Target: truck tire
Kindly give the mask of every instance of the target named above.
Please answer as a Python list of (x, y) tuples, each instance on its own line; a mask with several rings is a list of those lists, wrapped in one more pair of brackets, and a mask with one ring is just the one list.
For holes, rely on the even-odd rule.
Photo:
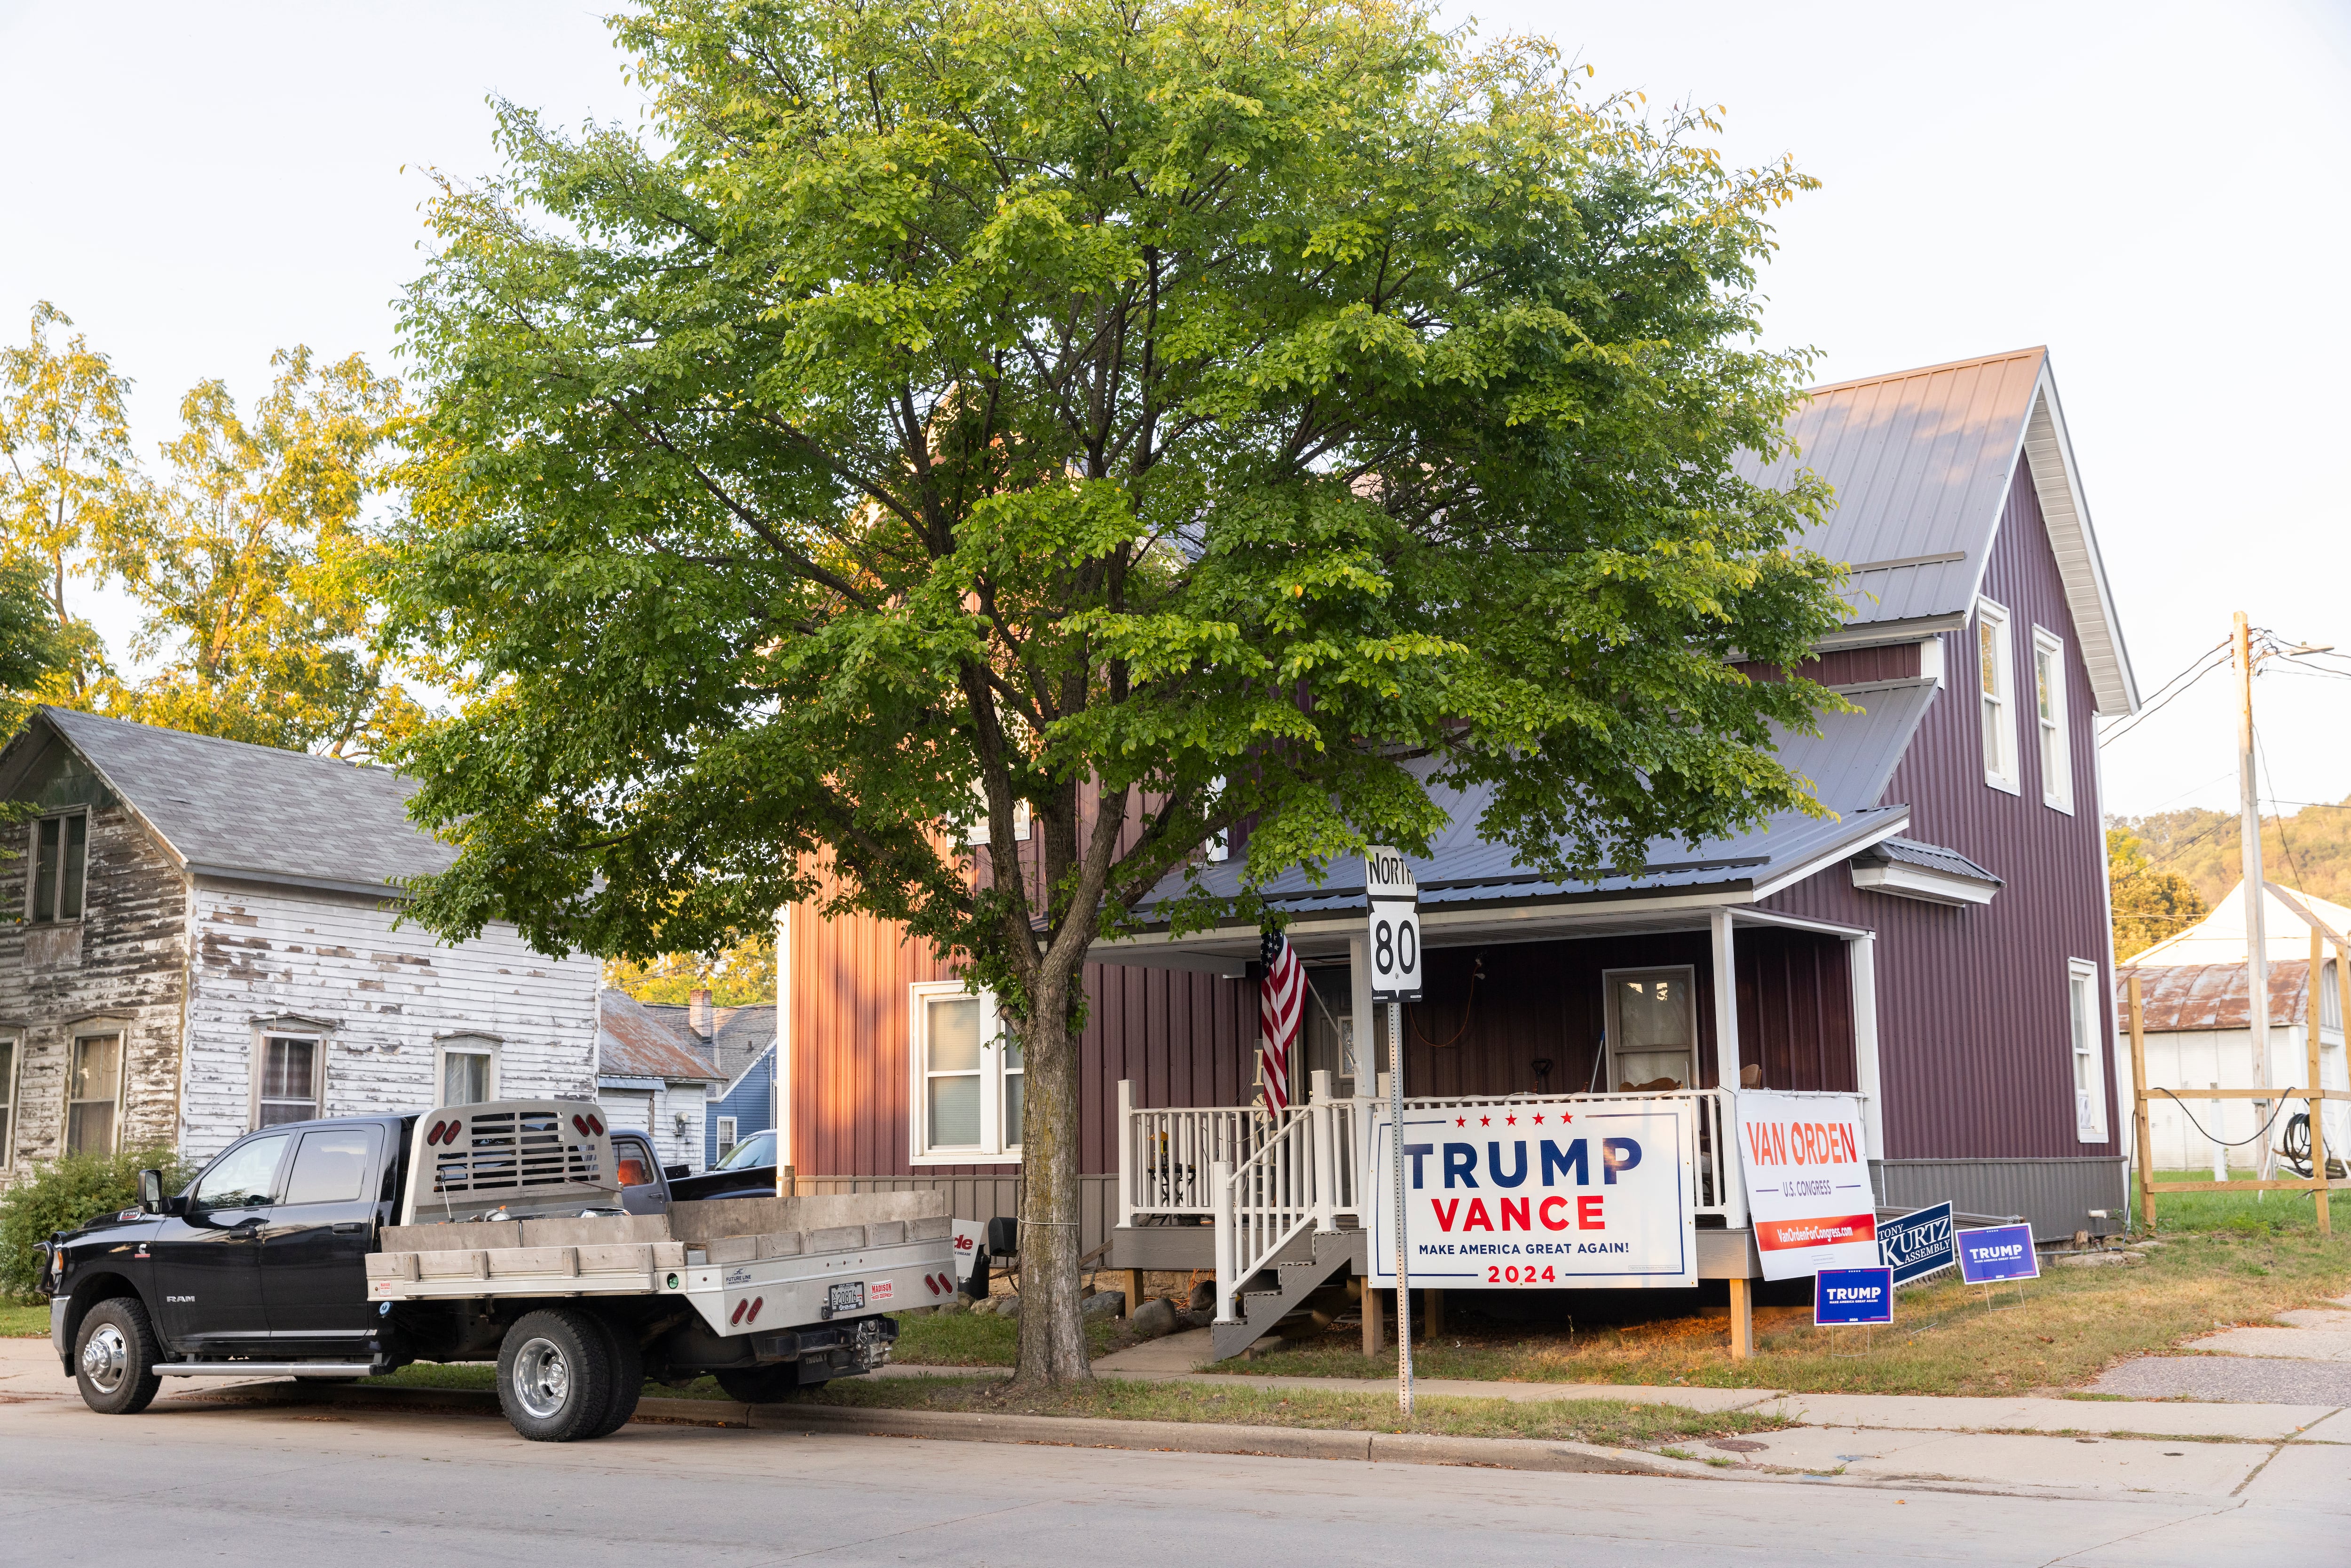
[(115, 1297), (98, 1303), (84, 1318), (77, 1333), (76, 1381), (82, 1398), (91, 1410), (104, 1414), (135, 1414), (142, 1411), (156, 1398), (162, 1378), (153, 1369), (162, 1358), (159, 1344), (144, 1306), (136, 1297)]
[(789, 1363), (781, 1364), (716, 1369), (712, 1375), (729, 1397), (746, 1404), (777, 1403), (793, 1398), (806, 1387), (821, 1386), (820, 1383), (804, 1385), (799, 1383), (796, 1364)]
[(632, 1325), (600, 1315), (594, 1320), (604, 1332), (611, 1346), (611, 1385), (607, 1406), (593, 1429), (582, 1435), (590, 1438), (607, 1437), (627, 1424), (640, 1402), (644, 1378), (642, 1351)]
[(531, 1311), (508, 1329), (503, 1340), (497, 1364), (497, 1391), (502, 1409), (517, 1433), (528, 1440), (568, 1442), (593, 1436), (611, 1406), (612, 1345), (601, 1323), (591, 1314), (577, 1308)]

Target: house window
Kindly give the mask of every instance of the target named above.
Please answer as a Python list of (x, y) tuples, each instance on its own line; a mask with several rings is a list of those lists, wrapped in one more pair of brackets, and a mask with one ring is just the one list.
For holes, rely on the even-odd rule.
[[(2322, 963), (2319, 998), (2322, 1030), (2340, 1031), (2342, 1028), (2342, 1014), (2336, 959), (2329, 958)], [(5, 1161), (5, 1148), (0, 1146), (0, 1161)], [(5, 1092), (5, 1084), (0, 1084), (0, 1092)]]
[(16, 1097), (17, 1066), (16, 1040), (0, 1037), (0, 1169), (6, 1169), (11, 1163), (14, 1145), (14, 1109)]
[(2069, 1018), (2078, 1140), (2085, 1143), (2103, 1143), (2107, 1141), (2096, 965), (2088, 961), (2074, 959), (2069, 960)]
[(2069, 813), (2073, 811), (2064, 642), (2054, 634), (2036, 626), (2033, 630), (2033, 678), (2036, 724), (2040, 752), (2041, 776), (2044, 805)]
[(971, 994), (950, 981), (912, 987), (913, 1156), (919, 1164), (997, 1163), (1019, 1159), (1025, 1076), (1020, 1045), (1000, 1022), (992, 993)]
[(1988, 785), (2014, 793), (2020, 793), (2010, 627), (2007, 611), (1989, 601), (1980, 601), (1977, 614), (1977, 666), (1980, 700), (1985, 779)]
[(316, 1119), (322, 1115), (324, 1051), (321, 1040), (315, 1037), (264, 1035), (259, 1042), (258, 1071), (254, 1124), (257, 1128)]
[(122, 1081), (122, 1036), (118, 1032), (78, 1036), (74, 1040), (68, 1083), (66, 1152), (110, 1155), (115, 1152)]
[(69, 814), (42, 818), (35, 824), (29, 918), (34, 924), (81, 919), (85, 898), (88, 823), (88, 812), (77, 811)]
[(440, 1103), (447, 1107), (486, 1103), (497, 1096), (497, 1042), (484, 1037), (452, 1037), (438, 1043), (437, 1073)]
[(733, 1116), (722, 1116), (716, 1117), (716, 1135), (717, 1156), (722, 1161), (737, 1145), (737, 1119)]
[[(983, 786), (976, 780), (973, 789), (977, 812), (967, 831), (967, 843), (984, 847), (991, 841), (990, 820)], [(1027, 841), (1030, 836), (1032, 818), (1030, 806), (1026, 800), (1015, 800), (1013, 815), (1013, 836), (1017, 841)]]
[[(1228, 831), (1218, 831), (1207, 840), (1205, 848), (1205, 859), (1211, 863), (1222, 863), (1228, 861), (1230, 851)], [(1209, 789), (1210, 802), (1220, 801), (1227, 787), (1227, 779), (1221, 775), (1212, 779)]]
[(1620, 1092), (1656, 1085), (1687, 1089), (1695, 1086), (1696, 1044), (1693, 968), (1681, 967), (1649, 970), (1604, 972), (1603, 981), (1607, 992), (1606, 1026), (1612, 1080)]

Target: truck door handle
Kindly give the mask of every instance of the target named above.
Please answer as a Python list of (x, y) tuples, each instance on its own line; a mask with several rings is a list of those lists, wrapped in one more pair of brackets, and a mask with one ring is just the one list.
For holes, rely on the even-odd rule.
[(332, 1229), (334, 1234), (342, 1235), (360, 1234), (367, 1228), (364, 1222), (340, 1222), (333, 1225)]

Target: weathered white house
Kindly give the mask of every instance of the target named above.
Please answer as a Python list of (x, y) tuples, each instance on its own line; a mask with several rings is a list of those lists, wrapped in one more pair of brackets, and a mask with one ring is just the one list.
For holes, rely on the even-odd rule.
[(509, 926), (453, 946), (400, 920), (402, 880), (445, 867), (451, 852), (409, 822), (403, 806), (417, 784), (393, 771), (43, 707), (0, 755), (0, 799), (24, 803), (30, 819), (1, 826), (0, 969), (0, 1184), (27, 1163), (69, 1151), (170, 1145), (200, 1160), (261, 1124), (511, 1096), (594, 1092), (598, 964), (583, 955), (553, 960), (530, 951)]
[[(2216, 1160), (2242, 1171), (2257, 1165), (2262, 1127), (2249, 1100), (2199, 1100), (2193, 1090), (2302, 1086), (2309, 1082), (2310, 936), (2314, 925), (2321, 934), (2323, 955), (2316, 989), (2321, 1035), (2321, 1088), (2351, 1088), (2346, 1067), (2336, 936), (2351, 936), (2351, 909), (2267, 883), (2263, 907), (2269, 1023), (2265, 1071), (2256, 1071), (2251, 1021), (2247, 925), (2241, 882), (2203, 920), (2134, 956), (2117, 973), (2118, 1062), (2130, 1062), (2128, 983), (2139, 979), (2148, 1086), (2174, 1092), (2151, 1098), (2149, 1122), (2154, 1165), (2158, 1170), (2204, 1170)], [(2330, 1159), (2351, 1154), (2351, 1106), (2329, 1103), (2325, 1126)], [(2266, 1136), (2275, 1145), (2290, 1115), (2306, 1108), (2300, 1101), (2287, 1103)]]

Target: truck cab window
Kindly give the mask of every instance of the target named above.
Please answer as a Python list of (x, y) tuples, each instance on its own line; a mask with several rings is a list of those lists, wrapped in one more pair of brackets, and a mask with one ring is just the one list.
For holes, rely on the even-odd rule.
[(285, 1134), (275, 1134), (238, 1144), (218, 1159), (198, 1180), (192, 1207), (200, 1210), (240, 1208), (267, 1206), (272, 1200), (274, 1179), (288, 1139)]
[(374, 1134), (364, 1126), (313, 1131), (304, 1134), (287, 1185), (285, 1205), (355, 1202), (366, 1197), (366, 1181), (373, 1164)]

